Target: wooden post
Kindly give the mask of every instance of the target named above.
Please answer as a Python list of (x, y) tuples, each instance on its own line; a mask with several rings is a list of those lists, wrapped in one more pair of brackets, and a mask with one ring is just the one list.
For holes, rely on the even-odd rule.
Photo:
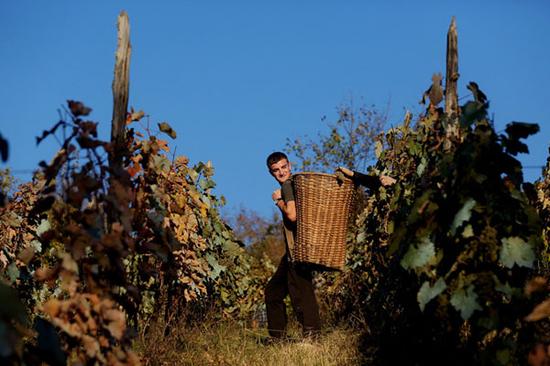
[(113, 148), (109, 156), (109, 164), (117, 176), (122, 166), (122, 151), (125, 138), (125, 133), (126, 119), (128, 107), (129, 89), (129, 72), (131, 49), (129, 33), (130, 35), (129, 19), (126, 12), (122, 11), (118, 17), (118, 41), (115, 60), (114, 78), (112, 86), (114, 102), (113, 111), (111, 137), (111, 141)]
[(451, 22), (448, 32), (447, 37), (446, 68), (445, 104), (445, 114), (449, 117), (453, 115), (458, 116), (459, 112), (458, 104), (457, 85), (457, 81), (459, 77), (458, 68), (458, 56), (457, 33), (455, 19), (453, 16)]

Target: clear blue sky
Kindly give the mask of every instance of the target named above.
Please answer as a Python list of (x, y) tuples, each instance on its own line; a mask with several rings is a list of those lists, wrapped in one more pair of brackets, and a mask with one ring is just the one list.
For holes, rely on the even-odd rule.
[[(151, 115), (151, 122), (168, 121), (178, 131), (177, 153), (189, 156), (192, 162), (212, 160), (216, 170), (217, 192), (227, 197), (229, 211), (242, 205), (266, 215), (272, 212), (271, 192), (277, 186), (265, 169), (265, 157), (272, 151), (282, 149), (286, 138), (315, 134), (324, 128), (323, 115), (330, 121), (336, 118), (335, 107), (351, 96), (382, 107), (391, 101), (390, 120), (394, 125), (400, 122), (405, 108), (420, 111), (418, 103), (434, 72), (444, 72), (446, 34), (452, 15), (456, 16), (459, 39), (459, 95), (467, 95), (466, 83), (474, 79), (489, 97), (498, 129), (513, 120), (540, 123), (542, 132), (527, 141), (532, 154), (520, 158), (528, 166), (544, 166), (550, 139), (550, 0), (420, 1), (99, 1), (92, 2), (60, 1), (1, 0), (0, 8), (0, 131), (10, 142), (10, 159), (7, 165), (16, 171), (34, 169), (40, 160), (52, 158), (56, 146), (54, 142), (36, 147), (35, 137), (58, 120), (57, 110), (68, 99), (81, 100), (94, 109), (91, 118), (99, 122), (102, 136), (109, 136), (112, 102), (111, 86), (116, 44), (116, 21), (118, 13), (124, 9), (129, 13), (133, 51), (131, 65), (130, 105)], [(531, 181), (541, 175), (538, 169), (526, 169), (526, 178)], [(31, 175), (18, 173), (19, 180), (29, 179)]]

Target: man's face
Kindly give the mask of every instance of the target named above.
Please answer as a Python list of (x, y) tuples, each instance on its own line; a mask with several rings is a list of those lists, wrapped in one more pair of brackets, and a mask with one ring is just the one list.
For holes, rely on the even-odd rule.
[(291, 166), (290, 162), (286, 159), (283, 159), (279, 161), (278, 162), (271, 165), (269, 170), (271, 174), (278, 182), (282, 184), (283, 183), (290, 178), (291, 174)]

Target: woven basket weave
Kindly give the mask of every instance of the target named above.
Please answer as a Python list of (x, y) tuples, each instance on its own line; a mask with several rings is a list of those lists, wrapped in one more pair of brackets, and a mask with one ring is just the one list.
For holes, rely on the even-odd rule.
[(353, 198), (355, 192), (354, 185), (350, 179), (338, 180), (335, 175), (319, 173), (304, 172), (293, 175), (293, 180), (297, 211), (297, 233), (296, 242), (293, 249), (293, 258), (298, 262), (305, 262), (315, 264), (333, 269), (342, 270), (345, 264), (346, 237)]

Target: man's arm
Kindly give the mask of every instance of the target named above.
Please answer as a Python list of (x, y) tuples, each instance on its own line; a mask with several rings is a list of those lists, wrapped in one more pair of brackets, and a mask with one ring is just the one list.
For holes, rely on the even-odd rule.
[(281, 210), (283, 214), (288, 220), (292, 222), (296, 222), (296, 207), (295, 202), (294, 200), (286, 202), (286, 203), (281, 200), (277, 201), (277, 205)]
[(378, 176), (380, 177), (367, 175), (356, 171), (353, 171), (344, 167), (338, 167), (337, 171), (338, 170), (342, 172), (346, 176), (350, 178), (356, 182), (356, 183), (366, 187), (372, 190), (377, 189), (380, 185), (385, 186), (393, 185), (397, 182), (394, 178), (384, 175)]
[(296, 209), (295, 200), (290, 200), (285, 203), (282, 198), (281, 191), (282, 190), (278, 189), (272, 193), (272, 197), (275, 202), (276, 206), (280, 209), (283, 214), (289, 221), (294, 222), (296, 221)]

